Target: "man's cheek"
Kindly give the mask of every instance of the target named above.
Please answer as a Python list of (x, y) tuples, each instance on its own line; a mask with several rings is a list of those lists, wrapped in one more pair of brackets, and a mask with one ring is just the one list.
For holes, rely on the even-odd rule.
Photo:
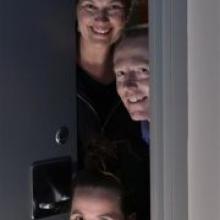
[(141, 91), (143, 95), (148, 96), (149, 96), (150, 91), (149, 86), (150, 85), (144, 84), (143, 84), (139, 86), (139, 90)]
[(122, 98), (120, 99), (123, 99), (123, 90), (120, 84), (121, 83), (117, 83), (117, 91), (118, 95)]
[(120, 96), (124, 104), (126, 104), (126, 98), (123, 92), (122, 91)]

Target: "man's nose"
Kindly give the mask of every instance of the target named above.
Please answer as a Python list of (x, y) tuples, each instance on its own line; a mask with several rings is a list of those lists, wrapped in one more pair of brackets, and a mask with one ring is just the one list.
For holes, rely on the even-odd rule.
[(101, 9), (103, 10), (98, 10), (96, 14), (95, 20), (98, 21), (100, 21), (105, 22), (109, 20), (108, 15), (108, 13), (106, 9)]
[(130, 89), (134, 89), (137, 87), (137, 83), (136, 80), (131, 77), (132, 78), (128, 78), (124, 83), (124, 87), (128, 89), (128, 90)]

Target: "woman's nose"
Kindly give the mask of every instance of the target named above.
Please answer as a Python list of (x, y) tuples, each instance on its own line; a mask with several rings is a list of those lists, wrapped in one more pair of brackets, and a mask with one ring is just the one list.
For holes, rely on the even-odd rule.
[(98, 10), (96, 14), (95, 20), (98, 21), (100, 21), (105, 22), (109, 20), (108, 15), (108, 13), (106, 9), (101, 9), (103, 10)]

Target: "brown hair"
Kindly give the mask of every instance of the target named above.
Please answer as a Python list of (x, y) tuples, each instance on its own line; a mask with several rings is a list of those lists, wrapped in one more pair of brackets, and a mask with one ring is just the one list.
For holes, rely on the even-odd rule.
[(103, 137), (99, 137), (98, 139), (95, 139), (88, 144), (86, 157), (85, 158), (85, 167), (76, 177), (73, 182), (73, 196), (74, 198), (74, 193), (77, 188), (85, 187), (98, 188), (104, 189), (109, 191), (119, 196), (120, 200), (121, 209), (123, 213), (126, 217), (131, 214), (135, 213), (135, 209), (134, 202), (131, 195), (122, 182), (120, 176), (117, 172), (119, 167), (119, 161), (117, 149), (117, 145), (109, 140)]

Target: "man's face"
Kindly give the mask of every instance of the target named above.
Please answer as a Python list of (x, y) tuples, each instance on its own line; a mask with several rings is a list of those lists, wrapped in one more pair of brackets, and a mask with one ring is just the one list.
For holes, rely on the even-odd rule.
[(150, 102), (149, 79), (150, 81), (149, 64), (149, 54), (147, 38), (143, 37), (139, 37), (137, 38), (124, 40), (119, 46), (116, 50), (114, 56), (114, 70), (116, 77), (117, 91), (129, 113), (132, 119), (136, 121), (150, 120), (149, 106)]
[(97, 189), (86, 187), (80, 187), (76, 189), (72, 203), (70, 220), (121, 220), (125, 220), (125, 218), (121, 210), (121, 198), (117, 195), (111, 192), (104, 189)]

